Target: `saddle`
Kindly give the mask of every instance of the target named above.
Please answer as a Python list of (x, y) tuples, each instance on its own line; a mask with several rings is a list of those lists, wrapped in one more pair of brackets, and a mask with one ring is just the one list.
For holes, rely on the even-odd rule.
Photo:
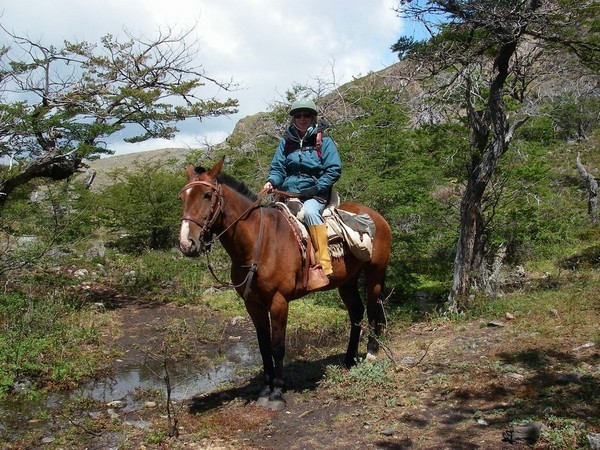
[[(346, 248), (360, 261), (370, 261), (372, 250), (372, 240), (376, 232), (375, 224), (368, 214), (355, 214), (338, 208), (340, 200), (336, 191), (332, 190), (331, 197), (323, 213), (323, 218), (327, 226), (328, 243), (331, 258), (342, 258)], [(297, 240), (300, 244), (304, 256), (306, 252), (306, 244), (310, 239), (307, 227), (303, 220), (304, 216), (303, 204), (298, 198), (290, 198), (285, 201), (275, 203), (276, 207), (285, 215), (292, 228), (297, 236)]]

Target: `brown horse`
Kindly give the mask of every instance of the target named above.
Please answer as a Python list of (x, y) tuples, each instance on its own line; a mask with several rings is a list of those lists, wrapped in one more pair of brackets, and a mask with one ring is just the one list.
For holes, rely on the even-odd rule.
[[(223, 164), (222, 160), (209, 170), (188, 166), (186, 170), (188, 182), (179, 192), (184, 206), (180, 235), (180, 251), (187, 256), (199, 256), (216, 234), (231, 259), (231, 279), (237, 291), (241, 295), (256, 330), (263, 365), (265, 385), (256, 404), (278, 411), (285, 407), (283, 396), (284, 383), (282, 372), (289, 301), (308, 295), (305, 288), (303, 259), (295, 236), (286, 218), (278, 209), (271, 206), (260, 206), (260, 197), (250, 191), (245, 184), (221, 173)], [(367, 302), (367, 312), (369, 325), (378, 337), (383, 331), (385, 318), (381, 296), (391, 245), (391, 230), (384, 218), (372, 209), (357, 203), (342, 203), (339, 208), (354, 213), (367, 213), (376, 225), (371, 260), (362, 263), (347, 251), (342, 258), (333, 260), (333, 273), (326, 290), (337, 288), (348, 311), (350, 322), (350, 335), (344, 362), (345, 367), (351, 367), (356, 361), (364, 311), (358, 288), (359, 275), (364, 274)], [(378, 340), (369, 332), (368, 356), (377, 354)]]

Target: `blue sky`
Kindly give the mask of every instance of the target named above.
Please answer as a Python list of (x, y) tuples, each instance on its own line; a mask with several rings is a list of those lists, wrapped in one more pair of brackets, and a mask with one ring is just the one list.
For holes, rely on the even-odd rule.
[[(315, 84), (316, 79), (340, 85), (362, 75), (381, 70), (398, 61), (389, 48), (403, 34), (414, 34), (392, 10), (399, 3), (393, 0), (306, 0), (299, 2), (271, 0), (21, 0), (0, 6), (0, 22), (11, 31), (41, 42), (60, 44), (64, 39), (97, 42), (100, 37), (109, 33), (122, 37), (124, 28), (137, 35), (155, 36), (160, 28), (187, 29), (193, 28), (199, 44), (199, 63), (211, 78), (227, 81), (232, 80), (241, 87), (238, 91), (223, 94), (223, 98), (232, 97), (240, 100), (239, 114), (185, 123), (174, 142), (153, 141), (134, 145), (122, 143), (122, 136), (116, 136), (107, 144), (118, 154), (168, 147), (198, 147), (205, 143), (216, 144), (223, 141), (231, 132), (239, 119), (268, 109), (271, 104), (282, 100), (285, 93), (293, 84)], [(7, 43), (6, 36), (1, 35), (0, 44)]]

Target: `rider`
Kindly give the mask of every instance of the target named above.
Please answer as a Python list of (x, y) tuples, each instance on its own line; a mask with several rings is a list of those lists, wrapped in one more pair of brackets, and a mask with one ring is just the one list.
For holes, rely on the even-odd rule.
[[(306, 98), (294, 101), (289, 112), (291, 121), (272, 159), (268, 180), (263, 187), (268, 193), (275, 188), (288, 192), (299, 194), (304, 206), (304, 221), (307, 225), (316, 254), (318, 264), (312, 268), (328, 276), (333, 272), (330, 255), (328, 250), (327, 227), (321, 215), (331, 195), (332, 186), (340, 178), (342, 166), (340, 157), (333, 139), (322, 135), (326, 125), (317, 121), (317, 110), (314, 102)], [(315, 289), (325, 286), (329, 283), (329, 277), (320, 277), (322, 281), (315, 281), (311, 276), (308, 288)]]

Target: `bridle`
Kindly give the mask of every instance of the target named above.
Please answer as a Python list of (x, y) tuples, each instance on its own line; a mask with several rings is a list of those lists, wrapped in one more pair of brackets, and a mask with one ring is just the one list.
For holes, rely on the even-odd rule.
[(212, 198), (210, 208), (206, 214), (198, 220), (190, 215), (183, 214), (182, 220), (190, 221), (196, 224), (200, 229), (200, 239), (205, 242), (216, 240), (211, 238), (211, 231), (212, 227), (221, 213), (223, 204), (223, 197), (221, 185), (219, 182), (214, 184), (206, 181), (198, 180), (187, 183), (179, 192), (180, 194), (197, 185), (203, 185), (212, 189), (215, 194)]
[[(192, 216), (184, 214), (182, 220), (191, 221), (200, 227), (200, 234), (199, 238), (208, 246), (214, 241), (219, 239), (226, 231), (248, 215), (250, 211), (257, 207), (266, 193), (264, 189), (260, 191), (255, 201), (237, 218), (220, 233), (216, 236), (212, 237), (212, 227), (216, 221), (223, 209), (223, 201), (222, 184), (217, 182), (213, 184), (207, 181), (197, 180), (187, 183), (179, 192), (179, 194), (197, 185), (203, 185), (212, 189), (216, 193), (211, 200), (210, 208), (204, 217), (197, 220)], [(260, 220), (259, 233), (255, 248), (254, 257), (252, 264), (248, 266), (248, 272), (244, 280), (238, 285), (234, 285), (236, 288), (244, 284), (246, 285), (242, 296), (245, 300), (250, 290), (253, 278), (258, 269), (258, 257), (262, 243), (264, 232), (262, 209), (260, 209)], [(212, 268), (210, 262), (208, 262), (208, 267), (211, 273), (216, 280), (223, 284), (227, 284), (218, 279)]]

